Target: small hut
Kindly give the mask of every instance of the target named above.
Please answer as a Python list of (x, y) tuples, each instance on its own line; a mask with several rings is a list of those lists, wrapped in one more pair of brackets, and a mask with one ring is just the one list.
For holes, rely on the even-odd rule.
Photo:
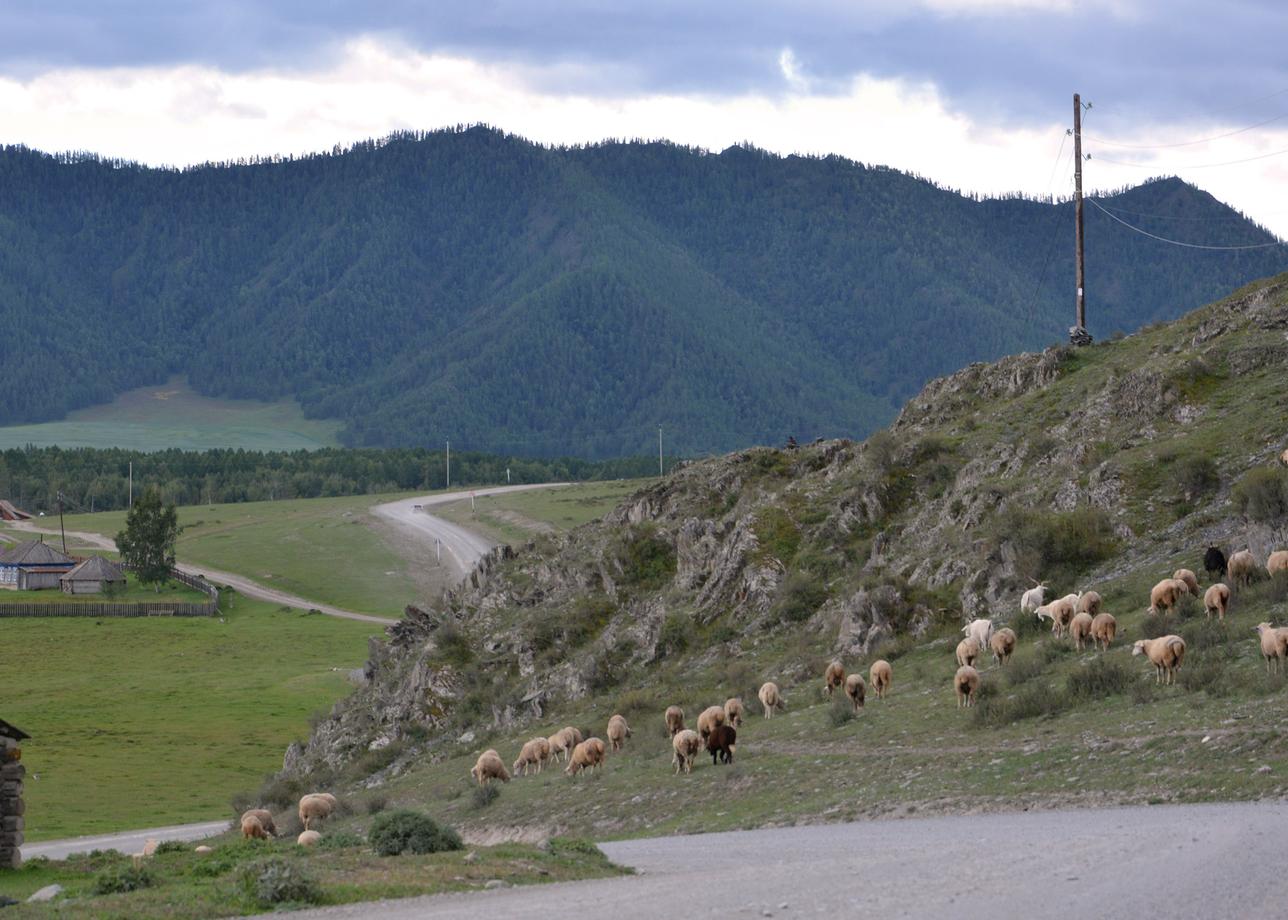
[(15, 590), (35, 590), (58, 587), (60, 578), (76, 566), (76, 560), (42, 542), (28, 541), (0, 554), (0, 587)]
[(125, 588), (126, 577), (124, 571), (114, 563), (101, 556), (90, 556), (58, 579), (63, 593), (73, 595), (102, 593), (110, 584)]
[(0, 520), (12, 522), (30, 520), (32, 515), (16, 507), (8, 500), (0, 499)]

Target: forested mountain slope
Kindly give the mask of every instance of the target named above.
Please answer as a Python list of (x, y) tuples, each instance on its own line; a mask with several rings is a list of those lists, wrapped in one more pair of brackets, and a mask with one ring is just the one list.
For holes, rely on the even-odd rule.
[[(646, 450), (664, 425), (670, 452), (704, 452), (784, 438), (863, 434), (893, 418), (895, 408), (928, 379), (975, 361), (1060, 340), (1069, 324), (1072, 281), (1066, 270), (1072, 207), (1022, 200), (974, 200), (897, 171), (835, 158), (779, 157), (739, 146), (715, 155), (663, 143), (614, 143), (552, 150), (486, 128), (404, 135), (302, 159), (163, 170), (87, 157), (55, 157), (12, 146), (0, 151), (0, 318), (5, 330), (0, 424), (39, 421), (181, 372), (208, 396), (297, 397), (311, 415), (341, 418), (351, 445), (419, 445), (451, 438), (463, 447), (538, 455), (612, 456)], [(1089, 208), (1088, 292), (1092, 331), (1099, 336), (1176, 316), (1234, 286), (1288, 267), (1281, 248), (1234, 253), (1197, 252), (1152, 243)], [(1177, 180), (1164, 179), (1105, 199), (1150, 229), (1200, 242), (1261, 243), (1272, 237), (1206, 194)]]

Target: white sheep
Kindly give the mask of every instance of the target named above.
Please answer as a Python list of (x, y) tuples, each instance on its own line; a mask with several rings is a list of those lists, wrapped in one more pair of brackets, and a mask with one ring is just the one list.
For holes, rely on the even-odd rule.
[(1160, 580), (1151, 590), (1148, 613), (1158, 615), (1169, 612), (1175, 608), (1184, 594), (1188, 593), (1188, 588), (1183, 581), (1171, 578)]
[(565, 771), (566, 775), (573, 776), (584, 770), (588, 771), (592, 770), (601, 771), (605, 757), (605, 743), (597, 737), (591, 737), (580, 743), (574, 748)]
[(697, 723), (697, 730), (704, 743), (712, 731), (717, 727), (725, 723), (726, 716), (723, 706), (717, 706), (713, 705), (704, 710), (699, 716)]
[(606, 733), (613, 752), (619, 751), (624, 747), (624, 743), (627, 738), (631, 737), (632, 733), (624, 717), (619, 714), (613, 714), (608, 723)]
[[(1035, 612), (1039, 619), (1048, 619), (1052, 621), (1052, 632), (1058, 638), (1063, 637), (1074, 615), (1077, 595), (1072, 595), (1052, 601), (1048, 604), (1038, 608)], [(1070, 600), (1071, 596), (1075, 600)]]
[(879, 700), (883, 700), (885, 695), (890, 690), (892, 683), (892, 669), (890, 663), (883, 659), (879, 659), (871, 665), (869, 677), (872, 688)]
[(563, 755), (562, 760), (567, 760), (573, 748), (584, 739), (579, 729), (571, 726), (566, 726), (547, 739), (551, 747), (552, 755), (559, 761), (559, 754)]
[(1222, 583), (1212, 584), (1205, 592), (1204, 599), (1205, 612), (1208, 619), (1215, 613), (1220, 621), (1224, 622), (1231, 594), (1229, 587)]
[(960, 641), (956, 648), (956, 660), (960, 666), (973, 666), (975, 661), (981, 653), (981, 645), (973, 638), (967, 638)]
[(1069, 630), (1070, 636), (1079, 651), (1083, 650), (1085, 643), (1090, 640), (1093, 621), (1092, 615), (1084, 611), (1076, 614), (1071, 621)]
[(1091, 628), (1091, 638), (1096, 645), (1107, 651), (1116, 637), (1117, 623), (1116, 619), (1113, 615), (1106, 612), (1100, 612), (1092, 619)]
[(1195, 573), (1191, 570), (1182, 567), (1174, 572), (1173, 579), (1178, 580), (1184, 583), (1188, 593), (1196, 598), (1199, 597), (1199, 584)]
[(277, 830), (274, 820), (271, 813), (268, 809), (259, 808), (255, 809), (250, 809), (243, 813), (242, 820), (249, 816), (253, 816), (257, 818), (265, 831), (271, 836), (276, 836)]
[(1012, 655), (1017, 643), (1017, 634), (1007, 626), (996, 631), (991, 638), (989, 645), (996, 665), (1006, 665)]
[(310, 829), (311, 821), (329, 818), (337, 806), (337, 799), (331, 793), (312, 793), (304, 796), (300, 799), (298, 807), (298, 816), (305, 829)]
[(771, 681), (763, 684), (758, 693), (758, 698), (761, 703), (765, 718), (771, 718), (775, 709), (785, 709), (785, 702), (776, 683)]
[(527, 775), (531, 766), (533, 772), (540, 773), (545, 761), (550, 757), (550, 747), (548, 739), (543, 737), (538, 737), (530, 740), (524, 744), (518, 757), (512, 767), (513, 775)]
[(1227, 574), (1234, 587), (1247, 587), (1261, 571), (1259, 562), (1250, 550), (1244, 549), (1233, 554), (1229, 559), (1227, 565)]
[(1288, 628), (1276, 628), (1267, 622), (1263, 622), (1254, 628), (1260, 636), (1261, 653), (1265, 662), (1267, 673), (1276, 673), (1281, 670), (1283, 659), (1288, 656)]
[(1132, 652), (1133, 656), (1146, 655), (1154, 665), (1156, 675), (1156, 682), (1170, 684), (1174, 683), (1175, 672), (1181, 667), (1186, 651), (1186, 643), (1179, 635), (1168, 635), (1152, 639), (1143, 639), (1135, 641)]
[(953, 684), (957, 699), (959, 708), (968, 707), (975, 705), (975, 697), (980, 681), (980, 675), (974, 667), (966, 665), (959, 668), (955, 675)]
[(975, 619), (961, 630), (966, 637), (975, 639), (980, 649), (987, 648), (994, 631), (994, 626), (991, 619)]
[(492, 779), (498, 779), (504, 782), (509, 782), (511, 777), (499, 755), (495, 749), (488, 749), (480, 755), (470, 773), (472, 777), (478, 785), (483, 786), (488, 785)]
[(1045, 593), (1048, 587), (1043, 583), (1038, 583), (1036, 586), (1024, 592), (1022, 596), (1020, 605), (1021, 613), (1025, 615), (1031, 615), (1035, 613), (1039, 607), (1043, 606), (1045, 602)]
[(676, 734), (684, 730), (684, 712), (682, 708), (677, 705), (671, 705), (665, 710), (664, 717), (668, 733), (673, 739)]
[(304, 847), (311, 847), (315, 846), (320, 842), (322, 838), (319, 832), (312, 830), (305, 830), (298, 835), (297, 840), (297, 845)]
[(744, 708), (741, 699), (737, 697), (732, 697), (725, 701), (724, 707), (727, 723), (734, 728), (741, 727), (744, 719)]
[(269, 839), (269, 835), (257, 816), (248, 814), (242, 817), (240, 824), (241, 832), (243, 839)]
[(1268, 558), (1266, 567), (1268, 573), (1271, 577), (1275, 576), (1278, 572), (1288, 572), (1288, 550), (1278, 550), (1271, 553)]
[(673, 757), (674, 773), (678, 774), (683, 770), (686, 774), (691, 772), (694, 760), (701, 747), (701, 739), (697, 732), (690, 729), (682, 729), (672, 739), (674, 753)]

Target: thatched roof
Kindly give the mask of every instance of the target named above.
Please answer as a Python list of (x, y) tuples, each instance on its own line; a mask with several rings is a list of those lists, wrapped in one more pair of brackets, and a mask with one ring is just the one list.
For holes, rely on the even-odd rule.
[(101, 556), (91, 556), (77, 565), (64, 575), (60, 577), (61, 581), (125, 582), (125, 572), (114, 563)]
[(60, 565), (66, 565), (75, 562), (72, 558), (60, 552), (49, 545), (38, 541), (28, 541), (19, 544), (15, 547), (0, 554), (0, 565), (14, 565), (22, 567)]

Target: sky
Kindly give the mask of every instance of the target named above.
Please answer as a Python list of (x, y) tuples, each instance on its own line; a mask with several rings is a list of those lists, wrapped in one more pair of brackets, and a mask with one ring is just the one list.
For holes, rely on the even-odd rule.
[[(81, 150), (164, 166), (323, 150), (400, 130), (482, 122), (545, 143), (578, 143), (613, 138), (663, 138), (716, 151), (744, 141), (778, 153), (830, 153), (910, 171), (963, 191), (1067, 196), (1072, 190), (1072, 93), (1083, 94), (1087, 191), (1120, 188), (1157, 175), (1179, 175), (1288, 238), (1288, 4), (1280, 0), (813, 0), (648, 0), (475, 0), (468, 2), (277, 0), (194, 3), (177, 0), (0, 0), (0, 141), (51, 151)], [(1171, 238), (1220, 246), (1220, 227), (1178, 222)]]

